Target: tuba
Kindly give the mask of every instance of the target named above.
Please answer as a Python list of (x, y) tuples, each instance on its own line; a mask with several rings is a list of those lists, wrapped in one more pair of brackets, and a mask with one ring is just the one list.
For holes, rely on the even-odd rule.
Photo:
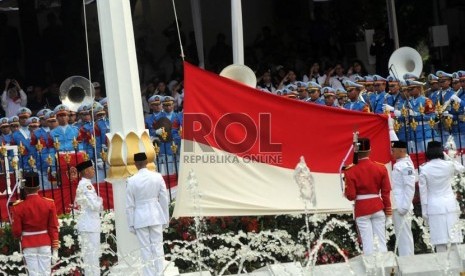
[(76, 112), (79, 107), (84, 104), (90, 104), (94, 101), (95, 93), (93, 84), (87, 79), (81, 76), (71, 76), (63, 81), (60, 86), (60, 93), (59, 97), (62, 103), (68, 107), (72, 111)]
[(231, 64), (223, 69), (220, 73), (219, 75), (236, 81), (244, 84), (250, 87), (255, 88), (256, 88), (257, 84), (257, 80), (254, 72), (248, 66), (240, 64)]
[(400, 80), (404, 80), (404, 75), (408, 73), (420, 77), (421, 71), (422, 73), (423, 64), (421, 56), (416, 50), (410, 47), (401, 47), (393, 52), (390, 57), (388, 65), (389, 67), (389, 71), (393, 72), (394, 77)]

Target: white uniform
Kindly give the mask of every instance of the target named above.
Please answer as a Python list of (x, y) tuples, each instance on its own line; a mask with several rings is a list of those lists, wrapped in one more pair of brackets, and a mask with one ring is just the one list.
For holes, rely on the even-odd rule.
[(413, 206), (412, 202), (415, 191), (415, 182), (417, 177), (414, 166), (409, 156), (403, 158), (397, 159), (393, 167), (392, 176), (392, 192), (394, 205), (393, 220), (397, 242), (399, 256), (406, 256), (414, 254), (414, 246), (411, 228)]
[(80, 206), (81, 213), (78, 218), (77, 225), (77, 229), (81, 237), (81, 250), (83, 254), (83, 262), (85, 271), (85, 275), (96, 276), (100, 276), (100, 265), (99, 261), (100, 253), (100, 236), (101, 228), (100, 213), (103, 209), (102, 198), (98, 196), (92, 184), (90, 179), (82, 178), (79, 183), (76, 193), (75, 203)]
[(459, 163), (454, 161), (448, 161), (440, 159), (434, 159), (424, 164), (420, 169), (419, 185), (423, 216), (427, 218), (430, 230), (431, 243), (434, 245), (444, 245), (449, 243), (458, 243), (462, 242), (462, 236), (461, 231), (454, 229), (459, 218), (460, 210), (456, 197), (452, 189), (451, 185), (455, 174), (465, 172), (465, 167)]
[(131, 232), (135, 232), (139, 241), (141, 248), (141, 255), (144, 261), (144, 275), (161, 275), (163, 268), (164, 255), (163, 248), (163, 228), (168, 226), (169, 218), (168, 206), (169, 202), (165, 182), (161, 174), (153, 172), (144, 168), (139, 170), (136, 174), (128, 179), (127, 187), (126, 208), (128, 223)]

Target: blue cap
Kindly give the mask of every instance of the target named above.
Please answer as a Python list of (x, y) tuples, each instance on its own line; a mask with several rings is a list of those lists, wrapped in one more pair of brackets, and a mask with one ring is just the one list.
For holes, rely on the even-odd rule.
[(38, 116), (36, 117), (43, 118), (46, 112), (50, 111), (50, 109), (45, 108), (40, 110), (39, 110), (36, 115)]
[(31, 117), (27, 119), (27, 124), (30, 126), (40, 126), (40, 120), (39, 118), (34, 116), (35, 117)]
[(7, 126), (9, 125), (9, 119), (8, 117), (4, 117), (0, 119), (0, 127)]
[(374, 81), (373, 76), (368, 75), (363, 79), (365, 79), (365, 83), (368, 84), (372, 84)]
[(290, 84), (286, 86), (286, 88), (292, 91), (297, 91), (297, 86), (293, 84)]
[(375, 82), (379, 82), (384, 81), (385, 83), (386, 79), (378, 75), (373, 75), (373, 81)]
[(322, 89), (321, 85), (318, 84), (318, 83), (311, 81), (307, 83), (307, 89), (310, 90), (320, 90)]
[(45, 120), (54, 119), (55, 119), (55, 114), (54, 112), (50, 110), (50, 111), (47, 112), (44, 117)]
[(433, 74), (429, 74), (427, 79), (429, 79), (427, 80), (431, 83), (438, 82), (439, 78), (435, 75)]
[(56, 106), (54, 110), (53, 110), (56, 116), (60, 115), (61, 114), (68, 114), (70, 110), (69, 109), (66, 105), (62, 104), (61, 104), (57, 106)]
[(461, 79), (465, 78), (465, 71), (461, 70), (460, 70), (456, 72), (459, 78)]
[(399, 80), (394, 76), (390, 75), (386, 78), (388, 82), (399, 82)]
[(12, 124), (18, 124), (19, 126), (19, 117), (17, 116), (14, 116), (10, 117), (8, 123), (9, 121), (10, 126)]
[(148, 103), (151, 104), (157, 104), (161, 103), (163, 97), (159, 95), (155, 95), (151, 96), (148, 100)]
[(406, 80), (407, 86), (411, 87), (412, 86), (421, 86), (425, 85), (425, 83), (414, 80)]
[(106, 97), (104, 98), (102, 98), (99, 102), (103, 107), (104, 105), (104, 107), (108, 105), (108, 98)]
[(322, 91), (323, 95), (335, 95), (335, 91), (336, 93), (335, 89), (334, 89), (331, 87), (323, 87), (321, 91)]
[(343, 83), (346, 89), (355, 88), (363, 88), (363, 85), (353, 82), (349, 80), (344, 80)]
[(403, 79), (406, 80), (418, 80), (418, 76), (415, 75), (411, 73), (406, 73), (403, 75)]
[(445, 71), (438, 71), (437, 70), (436, 75), (439, 79), (449, 78), (452, 78), (452, 74), (444, 72)]
[(23, 107), (19, 108), (16, 114), (19, 117), (30, 117), (32, 113), (30, 109), (26, 107)]

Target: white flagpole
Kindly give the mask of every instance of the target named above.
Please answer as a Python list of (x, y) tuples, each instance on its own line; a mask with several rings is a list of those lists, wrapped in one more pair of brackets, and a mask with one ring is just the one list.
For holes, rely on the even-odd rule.
[(231, 0), (231, 8), (232, 38), (233, 60), (233, 64), (244, 64), (244, 57), (243, 36), (242, 13), (241, 0)]

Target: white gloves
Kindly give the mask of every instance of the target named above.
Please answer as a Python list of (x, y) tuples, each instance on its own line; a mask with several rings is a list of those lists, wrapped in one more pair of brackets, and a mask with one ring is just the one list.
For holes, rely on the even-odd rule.
[(384, 111), (388, 110), (390, 112), (394, 111), (394, 107), (391, 106), (387, 104), (383, 104), (383, 109)]
[(103, 169), (104, 167), (104, 163), (102, 159), (100, 158), (98, 158), (97, 161), (97, 168), (99, 169)]
[(58, 250), (59, 249), (53, 249), (52, 252), (52, 265), (54, 265), (59, 261)]
[(410, 109), (409, 112), (409, 116), (416, 116), (416, 112)]
[(386, 219), (385, 225), (386, 223), (386, 228), (391, 228), (393, 224), (392, 217), (393, 216), (387, 216)]
[(396, 117), (400, 117), (402, 115), (400, 110), (394, 110), (394, 116)]
[(130, 226), (129, 228), (129, 232), (132, 232), (130, 233), (135, 234), (135, 230), (134, 226)]
[(460, 103), (461, 101), (461, 100), (458, 96), (454, 94), (455, 95), (452, 95), (450, 99), (456, 102)]
[(155, 131), (155, 132), (157, 135), (161, 135), (163, 131), (163, 130), (164, 129), (160, 128)]
[(453, 115), (449, 113), (450, 112), (446, 110), (447, 111), (445, 111), (441, 114), (444, 116), (450, 117), (453, 117)]

